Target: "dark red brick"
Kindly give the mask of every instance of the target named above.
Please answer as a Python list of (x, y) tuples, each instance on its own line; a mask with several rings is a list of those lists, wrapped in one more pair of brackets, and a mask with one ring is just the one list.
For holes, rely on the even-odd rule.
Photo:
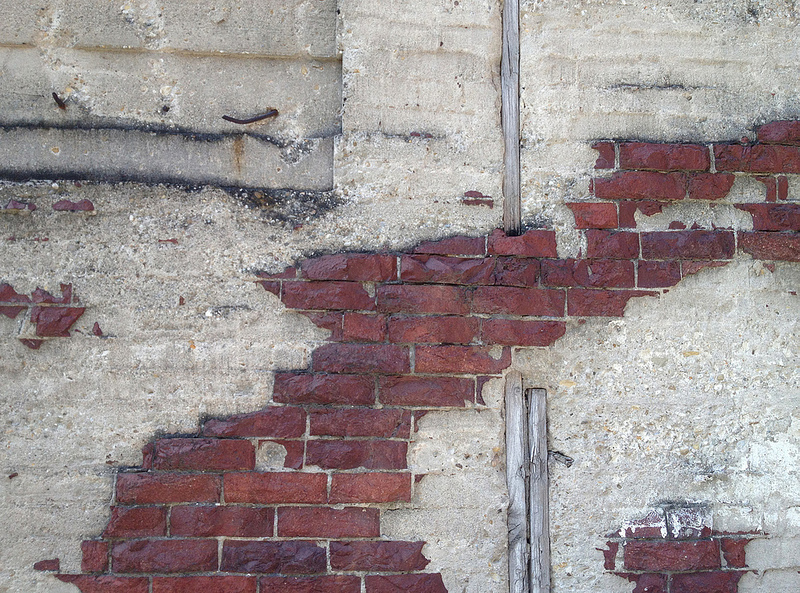
[(689, 275), (695, 274), (704, 269), (709, 268), (724, 267), (730, 262), (722, 261), (681, 261), (682, 274), (683, 278)]
[(736, 204), (737, 208), (749, 212), (753, 217), (753, 229), (757, 231), (800, 231), (800, 205), (790, 204)]
[(56, 572), (60, 570), (60, 558), (50, 559), (42, 560), (37, 562), (33, 564), (33, 569), (37, 571), (41, 571)]
[(615, 166), (615, 148), (613, 142), (595, 142), (590, 147), (598, 151), (598, 156), (594, 168), (597, 169), (613, 169)]
[(365, 577), (366, 589), (366, 593), (447, 593), (440, 573), (428, 574), (421, 574), (391, 575), (369, 575)]
[(800, 234), (795, 234), (764, 232), (740, 232), (738, 236), (739, 246), (741, 250), (757, 259), (779, 261), (800, 261)]
[(245, 573), (315, 574), (325, 572), (326, 568), (326, 550), (313, 542), (305, 541), (246, 541), (224, 540), (220, 570), (224, 572)]
[(402, 438), (409, 438), (411, 414), (408, 410), (387, 409), (351, 408), (353, 409), (321, 410), (310, 412), (310, 434), (317, 436), (365, 437)]
[(132, 578), (108, 576), (74, 575), (60, 574), (56, 576), (60, 581), (74, 585), (83, 593), (149, 593), (149, 579), (145, 578)]
[(494, 347), (464, 346), (440, 346), (417, 346), (416, 351), (416, 371), (422, 373), (496, 374), (500, 373), (510, 365), (511, 359), (509, 347), (498, 348)]
[(625, 307), (630, 298), (644, 296), (655, 296), (659, 293), (646, 291), (625, 291), (578, 289), (569, 289), (568, 294), (568, 315), (573, 316), (623, 316)]
[(278, 281), (258, 281), (257, 284), (261, 285), (264, 290), (271, 293), (280, 298), (281, 288), (281, 283)]
[(497, 319), (486, 319), (483, 325), (482, 341), (488, 344), (500, 344), (512, 346), (548, 346), (552, 344), (559, 338), (565, 334), (566, 324), (560, 321), (528, 321)]
[(324, 469), (352, 469), (360, 467), (368, 469), (406, 469), (407, 442), (386, 440), (312, 440), (307, 442), (306, 465), (317, 466)]
[(260, 578), (260, 593), (361, 593), (361, 578), (356, 576), (332, 576), (310, 577), (290, 577), (270, 576)]
[(681, 280), (681, 267), (679, 261), (638, 261), (638, 286), (642, 288), (658, 288), (674, 286)]
[(595, 548), (602, 552), (604, 556), (604, 570), (614, 570), (616, 566), (616, 557), (618, 552), (619, 546), (619, 542), (610, 542), (606, 542), (607, 549)]
[(727, 572), (718, 571), (711, 572), (688, 574), (673, 574), (670, 588), (670, 593), (737, 593), (738, 589), (738, 582), (746, 572)]
[(481, 237), (474, 238), (461, 236), (457, 236), (438, 241), (424, 242), (414, 249), (414, 253), (438, 255), (449, 255), (476, 256), (485, 254), (485, 238)]
[(679, 571), (712, 570), (720, 568), (720, 552), (718, 542), (712, 540), (690, 541), (659, 541), (638, 540), (625, 542), (623, 549), (625, 570), (650, 571)]
[(171, 536), (212, 537), (224, 536), (231, 537), (273, 537), (274, 510), (270, 508), (263, 508), (224, 506), (177, 506), (172, 508), (170, 519), (170, 532)]
[(782, 175), (777, 177), (777, 198), (780, 200), (787, 200), (789, 188), (788, 183), (788, 178)]
[(343, 320), (344, 314), (340, 312), (297, 311), (305, 316), (318, 327), (332, 332), (328, 339), (332, 341), (341, 341), (343, 338)]
[(315, 504), (324, 503), (327, 499), (327, 475), (320, 473), (296, 472), (267, 472), (263, 473), (250, 472), (246, 473), (233, 473), (224, 475), (225, 499), (227, 503), (254, 503), (259, 504), (304, 503)]
[(716, 170), (723, 171), (757, 173), (800, 173), (800, 147), (794, 146), (761, 145), (719, 144), (714, 146), (715, 162)]
[(727, 567), (734, 568), (743, 568), (747, 566), (745, 558), (746, 554), (745, 550), (745, 546), (752, 540), (748, 538), (739, 538), (735, 539), (725, 538), (720, 540), (724, 560)]
[(408, 376), (404, 377), (381, 377), (379, 381), (379, 400), (385, 405), (452, 407), (464, 407), (466, 401), (472, 402), (474, 397), (474, 383), (472, 379), (441, 377), (427, 377)]
[(541, 279), (543, 285), (561, 287), (579, 286), (590, 287), (609, 287), (630, 288), (634, 286), (634, 269), (633, 262), (614, 259), (597, 259), (593, 260), (579, 259), (571, 259), (567, 260), (542, 260)]
[(381, 373), (385, 374), (406, 373), (410, 371), (410, 362), (408, 348), (391, 344), (326, 344), (317, 348), (312, 355), (312, 367), (314, 371), (336, 373)]
[(576, 228), (581, 229), (586, 229), (590, 228), (599, 229), (616, 228), (618, 225), (617, 205), (613, 203), (569, 203), (565, 204), (573, 211), (576, 223)]
[(493, 260), (488, 258), (466, 258), (448, 257), (433, 255), (403, 255), (401, 261), (401, 278), (402, 282), (421, 283), (460, 284), (491, 284), (494, 265)]
[(540, 268), (539, 260), (530, 258), (504, 257), (497, 257), (493, 274), (493, 283), (497, 285), (529, 287), (535, 287), (538, 281)]
[(277, 532), (279, 537), (312, 537), (335, 538), (380, 537), (380, 510), (375, 508), (346, 507), (342, 509), (335, 509), (327, 507), (283, 507), (278, 509)]
[(274, 443), (279, 445), (286, 450), (283, 467), (289, 469), (300, 469), (302, 466), (305, 446), (304, 441), (298, 440), (268, 439), (270, 440), (260, 440), (258, 443), (258, 449), (270, 443)]
[(137, 507), (133, 508), (114, 506), (108, 523), (103, 533), (103, 537), (107, 539), (116, 538), (132, 538), (165, 536), (167, 532), (166, 518), (167, 514), (166, 507)]
[(560, 290), (497, 286), (495, 287), (480, 287), (476, 289), (473, 298), (473, 311), (477, 313), (561, 317), (564, 313), (564, 292)]
[(350, 376), (346, 375), (311, 374), (287, 372), (278, 372), (275, 376), (273, 395), (273, 400), (280, 403), (369, 405), (375, 402), (374, 379), (367, 376), (354, 375)]
[(423, 570), (430, 562), (421, 554), (425, 542), (391, 541), (348, 541), (344, 542), (331, 542), (330, 549), (332, 569), (345, 571), (394, 572), (407, 572)]
[(45, 307), (37, 306), (32, 308), (31, 317), (31, 322), (36, 324), (36, 335), (40, 337), (70, 337), (69, 330), (72, 326), (85, 312), (85, 308), (75, 307)]
[(388, 330), (389, 340), (398, 343), (438, 343), (467, 344), (472, 342), (477, 336), (479, 332), (479, 320), (475, 318), (452, 316), (445, 317), (439, 316), (409, 317), (403, 316), (394, 316), (389, 319)]
[(205, 438), (173, 438), (157, 440), (154, 444), (152, 468), (156, 470), (189, 470), (212, 471), (237, 470), (249, 470), (254, 468), (255, 460), (255, 454), (253, 444), (248, 440)]
[(768, 202), (775, 202), (777, 199), (777, 182), (776, 177), (771, 177), (757, 176), (752, 178), (760, 182), (765, 185), (766, 190), (765, 201)]
[(62, 295), (61, 297), (56, 297), (49, 292), (39, 287), (36, 288), (32, 294), (32, 299), (34, 303), (57, 304), (62, 304), (67, 305), (72, 303), (72, 284), (60, 284), (60, 288)]
[(395, 313), (399, 312), (418, 313), (430, 313), (464, 315), (468, 313), (470, 307), (469, 294), (464, 288), (453, 286), (397, 285), (384, 285), (377, 288), (378, 309), (383, 312)]
[(683, 173), (666, 173), (643, 171), (616, 172), (609, 178), (594, 178), (592, 185), (594, 195), (600, 199), (623, 200), (649, 200), (666, 201), (681, 200), (686, 196), (687, 186), (687, 176)]
[(600, 230), (586, 230), (587, 248), (587, 257), (592, 258), (623, 259), (634, 259), (639, 257), (639, 233), (623, 231), (619, 232)]
[(684, 170), (707, 171), (710, 166), (710, 160), (709, 149), (701, 145), (683, 144), (659, 144), (635, 142), (620, 143), (620, 169), (640, 169), (662, 171), (675, 171)]
[(20, 313), (28, 308), (24, 306), (0, 306), (0, 314), (4, 315), (11, 319), (15, 319)]
[(505, 255), (529, 257), (557, 257), (555, 232), (548, 230), (530, 230), (519, 236), (507, 236), (501, 229), (497, 229), (488, 237), (488, 253), (495, 255)]
[(73, 202), (69, 200), (61, 200), (53, 204), (53, 211), (68, 211), (72, 212), (85, 211), (94, 211), (94, 206), (92, 202), (86, 198), (77, 202)]
[(357, 310), (375, 310), (374, 300), (360, 283), (353, 282), (325, 281), (312, 281), (308, 282), (292, 281), (284, 281), (283, 286), (283, 302), (287, 307), (297, 309)]
[(646, 259), (666, 259), (670, 260), (681, 259), (698, 259), (703, 260), (730, 259), (734, 256), (735, 247), (734, 234), (729, 231), (686, 230), (687, 231), (642, 233), (641, 239), (642, 247), (642, 257)]
[[(257, 412), (236, 415), (223, 419), (210, 419), (204, 423), (203, 432), (204, 436), (221, 437), (265, 437), (288, 438), (299, 437), (305, 433), (305, 412), (299, 408), (287, 406), (273, 406)], [(241, 441), (219, 441), (236, 443)], [(240, 469), (248, 469), (244, 467)]]
[(104, 541), (86, 540), (81, 543), (82, 558), (81, 567), (81, 571), (86, 573), (99, 572), (105, 572), (108, 568), (108, 558), (110, 547), (109, 543)]
[(370, 473), (334, 473), (332, 479), (330, 497), (330, 503), (365, 503), (408, 502), (411, 497), (411, 473), (406, 473), (368, 472)]
[(350, 342), (381, 342), (385, 341), (387, 336), (386, 317), (380, 314), (372, 315), (353, 313), (347, 312), (344, 316), (344, 326), (342, 340)]
[(800, 121), (775, 121), (759, 127), (757, 133), (758, 141), (764, 143), (794, 145), (800, 145)]
[(205, 502), (210, 503), (219, 501), (221, 489), (221, 480), (219, 476), (211, 475), (200, 475), (136, 473), (121, 473), (117, 475), (116, 490), (116, 501), (120, 504), (147, 504), (193, 502)]
[(17, 293), (13, 287), (6, 283), (0, 283), (0, 302), (5, 303), (30, 303), (31, 299), (26, 295)]
[(623, 228), (637, 228), (635, 216), (637, 210), (646, 216), (651, 216), (662, 211), (664, 206), (663, 202), (640, 200), (642, 201), (621, 201), (618, 203), (619, 207), (619, 226)]
[(635, 587), (632, 593), (667, 593), (668, 589), (667, 580), (667, 575), (647, 573), (641, 574), (637, 574), (615, 573), (616, 575), (626, 579), (630, 582), (635, 583)]
[(257, 579), (253, 577), (215, 575), (210, 576), (166, 577), (154, 577), (152, 593), (256, 593)]
[(307, 260), (302, 263), (302, 275), (313, 280), (336, 280), (361, 282), (368, 281), (388, 281), (397, 279), (397, 256), (374, 254), (335, 254)]
[(114, 544), (112, 548), (112, 567), (115, 573), (182, 573), (211, 571), (217, 569), (218, 555), (218, 545), (216, 539), (190, 540), (135, 540)]
[(704, 174), (696, 174), (689, 177), (688, 196), (691, 199), (708, 200), (718, 200), (726, 197), (730, 191), (735, 180), (735, 176), (730, 173), (708, 173)]

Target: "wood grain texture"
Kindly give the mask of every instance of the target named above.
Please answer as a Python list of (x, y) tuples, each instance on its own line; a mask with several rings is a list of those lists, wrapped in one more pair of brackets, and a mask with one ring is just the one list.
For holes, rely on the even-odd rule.
[(508, 520), (509, 544), (509, 593), (529, 593), (528, 549), (527, 477), (528, 471), (527, 414), (522, 385), (522, 375), (517, 371), (512, 371), (507, 374), (505, 389), (506, 423), (506, 476), (509, 495)]
[(549, 514), (547, 428), (546, 413), (546, 391), (542, 389), (527, 389), (529, 400), (529, 421), (528, 428), (530, 455), (530, 539), (531, 549), (530, 578), (530, 593), (546, 593), (550, 591), (550, 559)]
[(519, 99), (520, 77), (519, 66), (520, 62), (519, 21), (519, 0), (505, 0), (503, 10), (503, 42), (501, 64), (502, 125), (504, 138), (504, 177), (503, 182), (504, 204), (504, 230), (509, 235), (518, 235), (521, 231), (520, 145), (520, 104)]

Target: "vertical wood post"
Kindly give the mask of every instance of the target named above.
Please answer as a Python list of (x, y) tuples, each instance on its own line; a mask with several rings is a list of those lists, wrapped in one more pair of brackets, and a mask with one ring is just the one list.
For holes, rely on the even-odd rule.
[(508, 519), (509, 543), (509, 593), (529, 593), (528, 544), (527, 482), (528, 470), (527, 416), (521, 374), (516, 371), (510, 371), (506, 377), (505, 392), (506, 427), (506, 474), (509, 497)]
[(548, 593), (550, 589), (550, 551), (549, 528), (548, 459), (546, 417), (546, 391), (542, 389), (528, 389), (530, 410), (528, 432), (530, 455), (530, 540), (531, 550), (530, 577), (531, 593)]
[(521, 230), (520, 147), (520, 101), (519, 96), (520, 78), (519, 67), (520, 63), (519, 40), (519, 0), (504, 0), (503, 9), (503, 30), (501, 66), (501, 88), (502, 108), (501, 115), (504, 140), (504, 176), (503, 183), (504, 205), (504, 229), (507, 235), (519, 235)]

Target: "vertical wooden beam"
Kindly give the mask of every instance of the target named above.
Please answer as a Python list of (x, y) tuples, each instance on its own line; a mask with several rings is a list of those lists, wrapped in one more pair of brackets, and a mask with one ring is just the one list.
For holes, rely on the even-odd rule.
[(509, 541), (509, 593), (529, 593), (528, 544), (527, 481), (528, 473), (527, 413), (522, 383), (522, 375), (516, 371), (510, 371), (506, 377), (505, 392), (506, 432), (506, 476), (509, 495), (508, 521)]
[(519, 0), (504, 0), (503, 11), (503, 30), (501, 68), (501, 88), (502, 108), (501, 115), (504, 140), (504, 176), (503, 183), (504, 205), (504, 229), (508, 235), (518, 235), (521, 231), (520, 131), (519, 66), (520, 65), (519, 16)]
[(528, 428), (530, 455), (530, 543), (531, 547), (530, 580), (530, 593), (550, 593), (550, 551), (549, 526), (548, 459), (546, 413), (546, 391), (542, 389), (529, 389), (529, 421)]

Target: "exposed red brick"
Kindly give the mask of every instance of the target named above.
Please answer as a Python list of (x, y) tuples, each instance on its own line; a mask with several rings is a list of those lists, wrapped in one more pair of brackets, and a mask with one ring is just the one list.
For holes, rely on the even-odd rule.
[(777, 196), (779, 200), (787, 200), (789, 188), (788, 183), (788, 178), (782, 175), (777, 177)]
[(670, 588), (670, 593), (737, 593), (738, 589), (738, 582), (745, 572), (727, 572), (718, 571), (714, 572), (687, 574), (673, 574)]
[(687, 228), (685, 224), (679, 221), (673, 221), (669, 223), (668, 228), (674, 230), (682, 230)]
[(453, 407), (464, 407), (466, 401), (472, 402), (474, 395), (474, 383), (472, 379), (441, 377), (427, 377), (408, 376), (404, 377), (380, 377), (379, 382), (379, 400), (386, 405)]
[(596, 142), (591, 145), (591, 147), (599, 152), (594, 168), (597, 169), (613, 169), (615, 165), (615, 150), (613, 142)]
[(736, 204), (737, 208), (749, 212), (753, 217), (753, 229), (757, 231), (800, 231), (800, 205), (790, 204)]
[(745, 546), (752, 540), (748, 538), (739, 538), (735, 539), (725, 538), (720, 540), (723, 556), (727, 567), (734, 568), (743, 568), (747, 566), (745, 558)]
[(330, 497), (330, 503), (376, 503), (410, 501), (411, 493), (411, 473), (402, 473), (371, 472), (367, 473), (334, 473), (332, 479)]
[(639, 255), (639, 233), (622, 231), (618, 232), (602, 230), (586, 230), (587, 248), (587, 257), (592, 258), (623, 259), (636, 259)]
[(344, 316), (344, 323), (342, 339), (345, 341), (364, 342), (381, 342), (386, 340), (387, 333), (386, 324), (386, 317), (380, 314), (372, 315), (353, 313), (347, 312)]
[(604, 570), (614, 570), (616, 566), (616, 557), (618, 552), (619, 546), (619, 542), (610, 542), (606, 542), (606, 544), (608, 549), (604, 549), (596, 548), (597, 550), (602, 552), (604, 556)]
[(681, 267), (679, 261), (638, 261), (638, 286), (644, 288), (658, 288), (674, 286), (681, 280)]
[(39, 287), (38, 286), (32, 294), (32, 299), (34, 303), (59, 304), (71, 304), (72, 300), (72, 284), (60, 284), (60, 289), (62, 293), (62, 297), (56, 297), (49, 292)]
[(224, 572), (251, 573), (315, 574), (325, 572), (326, 568), (326, 550), (313, 542), (305, 541), (246, 541), (224, 540), (220, 570)]
[(137, 507), (133, 508), (114, 506), (108, 523), (103, 533), (103, 538), (129, 538), (165, 536), (167, 532), (166, 518), (167, 514), (166, 507)]
[(765, 202), (775, 202), (777, 199), (777, 182), (775, 177), (769, 177), (757, 176), (753, 178), (765, 185), (766, 191)]
[(292, 281), (284, 281), (283, 286), (283, 301), (287, 307), (297, 309), (360, 310), (375, 310), (374, 300), (360, 283), (354, 282), (326, 281), (312, 281), (308, 282)]
[(519, 236), (507, 236), (501, 229), (497, 229), (488, 237), (488, 253), (495, 255), (505, 255), (529, 257), (557, 257), (555, 232), (548, 230), (530, 230)]
[(764, 143), (794, 145), (800, 145), (800, 121), (775, 121), (759, 127), (757, 133), (758, 141)]
[(582, 229), (593, 228), (597, 229), (614, 228), (618, 227), (618, 217), (616, 204), (612, 203), (569, 203), (565, 204), (573, 211), (576, 223), (576, 228)]
[[(488, 381), (494, 378), (484, 376), (480, 376), (476, 378), (476, 384), (475, 403), (482, 406), (487, 406), (486, 402), (483, 396), (483, 389)], [(415, 420), (416, 423), (416, 417)]]
[(281, 283), (277, 281), (258, 281), (257, 284), (261, 285), (264, 290), (273, 294), (276, 296), (280, 297)]
[(335, 254), (312, 259), (302, 262), (302, 275), (313, 280), (338, 280), (362, 282), (367, 281), (388, 281), (397, 279), (396, 256), (375, 254)]
[(619, 226), (622, 228), (636, 228), (635, 214), (637, 210), (646, 216), (651, 216), (662, 211), (665, 204), (661, 202), (641, 200), (642, 201), (619, 201)]
[(392, 316), (389, 321), (388, 329), (389, 341), (403, 343), (437, 343), (468, 344), (474, 340), (479, 332), (479, 320), (475, 318), (469, 318), (454, 316), (443, 317), (439, 316), (409, 317), (405, 316)]
[(286, 372), (278, 372), (275, 376), (273, 395), (273, 400), (280, 403), (315, 404), (335, 404), (368, 405), (375, 402), (374, 381), (371, 377), (356, 375), (341, 375), (313, 374)]
[[(202, 434), (211, 437), (265, 437), (288, 438), (299, 437), (305, 433), (305, 412), (299, 408), (287, 406), (273, 406), (256, 412), (234, 415), (224, 419), (210, 419), (204, 423)], [(283, 375), (284, 381), (288, 380), (289, 376)], [(276, 394), (277, 390), (278, 379), (276, 375)], [(303, 377), (315, 377), (312, 375), (303, 375)], [(236, 443), (240, 441), (220, 441)], [(286, 401), (277, 398), (276, 401)]]
[(336, 373), (383, 373), (387, 374), (406, 373), (410, 371), (410, 364), (408, 348), (391, 344), (326, 344), (317, 348), (312, 355), (312, 367), (314, 371)]
[(286, 267), (283, 271), (275, 273), (271, 273), (264, 271), (257, 271), (256, 274), (257, 277), (267, 279), (295, 279), (297, 276), (297, 267)]
[(377, 440), (313, 440), (307, 442), (306, 465), (317, 466), (324, 469), (352, 469), (360, 467), (368, 469), (405, 469), (408, 443), (403, 441)]
[(392, 409), (380, 409), (352, 408), (354, 409), (320, 410), (310, 412), (310, 435), (353, 437), (363, 437), (408, 438), (410, 433), (411, 412), (406, 410)]
[(735, 244), (733, 232), (727, 231), (717, 231), (689, 230), (691, 231), (661, 232), (654, 232), (642, 233), (641, 239), (642, 245), (642, 257), (646, 259), (698, 259), (703, 260), (730, 259), (734, 256)]
[(564, 293), (560, 290), (496, 286), (498, 287), (480, 287), (476, 289), (473, 298), (473, 309), (474, 313), (544, 316), (563, 316), (564, 306)]
[(709, 149), (701, 145), (683, 144), (660, 144), (636, 142), (620, 143), (620, 169), (644, 169), (662, 171), (675, 171), (682, 170), (707, 171), (710, 166)]
[(428, 574), (424, 573), (422, 574), (388, 575), (369, 575), (365, 577), (366, 589), (366, 593), (447, 593), (440, 573)]
[(109, 576), (74, 575), (60, 574), (56, 576), (60, 581), (74, 585), (83, 593), (149, 593), (149, 579), (145, 578), (132, 578)]
[(177, 506), (172, 508), (170, 519), (170, 532), (171, 536), (212, 537), (224, 536), (233, 537), (273, 537), (274, 510), (270, 508), (236, 507), (232, 506)]
[(108, 568), (108, 556), (110, 547), (109, 542), (92, 540), (86, 540), (81, 543), (82, 558), (81, 567), (81, 571), (86, 573), (99, 572), (105, 572)]
[(42, 560), (37, 562), (33, 564), (33, 569), (37, 571), (60, 571), (60, 558), (55, 558), (51, 559)]
[(491, 209), (494, 205), (494, 200), (489, 196), (479, 198), (469, 198), (465, 197), (461, 199), (461, 204), (468, 206), (487, 206)]
[(68, 211), (72, 212), (81, 211), (94, 211), (94, 206), (92, 202), (86, 198), (77, 202), (73, 202), (69, 200), (60, 200), (53, 205), (53, 211)]
[(268, 440), (261, 440), (257, 443), (259, 449), (269, 443), (275, 443), (283, 447), (286, 451), (283, 467), (289, 469), (300, 469), (302, 466), (305, 446), (303, 441), (295, 440), (270, 439)]
[(26, 295), (17, 293), (15, 289), (10, 285), (6, 283), (0, 283), (0, 302), (7, 303), (30, 303), (31, 299)]
[(375, 572), (379, 571), (396, 572), (407, 572), (423, 570), (430, 562), (421, 554), (425, 542), (391, 541), (349, 541), (347, 542), (331, 542), (330, 548), (331, 560), (331, 566), (334, 570)]
[(380, 519), (380, 511), (374, 508), (346, 507), (342, 509), (334, 509), (327, 507), (283, 507), (278, 510), (278, 537), (323, 537), (327, 538), (358, 537), (377, 537), (381, 534)]
[(484, 258), (462, 258), (431, 255), (403, 255), (401, 261), (401, 278), (402, 282), (423, 283), (458, 284), (491, 284), (494, 265), (493, 259)]
[(792, 234), (765, 232), (740, 232), (738, 236), (740, 249), (757, 259), (779, 261), (800, 261), (800, 234)]
[(340, 576), (305, 577), (282, 577), (278, 576), (260, 577), (260, 593), (360, 593), (361, 587), (361, 578), (356, 576)]
[(31, 317), (31, 322), (36, 324), (36, 335), (40, 337), (70, 337), (69, 330), (74, 323), (84, 314), (86, 308), (76, 307), (45, 307), (37, 306), (32, 308)]
[(729, 263), (724, 261), (683, 261), (681, 264), (683, 277), (697, 273), (703, 269), (708, 268), (723, 267)]
[(31, 339), (19, 338), (19, 340), (22, 344), (31, 349), (36, 350), (40, 348), (44, 341), (42, 340)]
[(118, 504), (147, 504), (193, 502), (219, 502), (221, 487), (221, 480), (219, 476), (211, 475), (200, 475), (137, 473), (121, 473), (117, 475), (116, 488), (116, 499)]
[(578, 259), (570, 259), (566, 260), (542, 260), (541, 279), (543, 285), (566, 287), (574, 286), (597, 287), (609, 287), (630, 288), (634, 286), (634, 269), (633, 262), (614, 259), (598, 259), (594, 260)]
[(716, 200), (721, 199), (727, 196), (731, 189), (735, 180), (735, 176), (731, 173), (706, 173), (704, 174), (695, 174), (689, 177), (688, 194), (689, 199), (710, 200)]
[(625, 291), (578, 289), (569, 289), (568, 294), (568, 314), (572, 316), (623, 316), (625, 307), (630, 298), (644, 296), (655, 296), (659, 293), (647, 291)]
[(473, 238), (469, 237), (457, 236), (439, 241), (424, 242), (414, 249), (414, 253), (420, 253), (438, 255), (452, 255), (477, 256), (485, 254), (485, 239), (482, 237)]
[(156, 470), (190, 470), (213, 471), (236, 470), (250, 470), (254, 468), (255, 462), (255, 454), (253, 445), (250, 441), (235, 439), (197, 438), (172, 438), (156, 440), (152, 464), (152, 468)]
[(654, 572), (666, 570), (673, 571), (712, 570), (720, 568), (720, 552), (718, 542), (713, 540), (687, 541), (659, 541), (638, 540), (625, 542), (623, 548), (625, 570), (650, 571)]
[(11, 319), (15, 319), (20, 313), (24, 311), (27, 307), (23, 306), (0, 306), (0, 314), (4, 315)]
[(194, 540), (135, 540), (114, 544), (112, 548), (112, 567), (115, 573), (175, 573), (212, 571), (217, 569), (218, 553), (218, 545), (216, 539)]
[(540, 268), (539, 259), (510, 257), (497, 257), (493, 274), (493, 283), (497, 285), (529, 287), (534, 287), (537, 285)]
[(261, 473), (250, 472), (246, 473), (233, 473), (224, 475), (225, 499), (227, 503), (254, 503), (259, 504), (304, 503), (315, 504), (324, 503), (327, 498), (327, 475), (320, 473), (294, 472), (269, 472)]
[(629, 522), (624, 532), (624, 537), (629, 538), (647, 539), (652, 538), (666, 538), (668, 533), (667, 528), (666, 518), (662, 510), (651, 510), (645, 517)]
[(526, 346), (548, 346), (552, 344), (559, 338), (565, 334), (566, 324), (560, 321), (528, 321), (497, 319), (484, 320), (482, 339), (487, 344), (496, 344)]
[(438, 346), (417, 346), (416, 351), (416, 371), (422, 373), (453, 373), (476, 374), (499, 374), (511, 364), (511, 355), (508, 347), (503, 347), (501, 351), (496, 347), (462, 346)]
[(625, 578), (630, 582), (635, 583), (635, 587), (632, 593), (667, 593), (667, 575), (647, 573), (641, 574), (614, 573), (618, 576)]
[(339, 312), (297, 311), (305, 316), (317, 326), (323, 329), (331, 331), (331, 335), (328, 339), (332, 341), (341, 341), (343, 338), (343, 313)]
[(664, 173), (644, 171), (615, 172), (610, 178), (595, 178), (592, 184), (594, 195), (600, 199), (625, 200), (650, 200), (665, 201), (680, 200), (685, 197), (687, 189), (687, 176), (683, 173)]
[(763, 145), (719, 144), (714, 146), (715, 164), (718, 171), (744, 172), (751, 173), (800, 173), (800, 147), (792, 146)]
[(209, 593), (256, 593), (257, 581), (256, 577), (214, 575), (216, 576), (153, 577), (152, 593), (196, 593), (200, 592)]
[(378, 309), (383, 312), (433, 313), (463, 315), (469, 312), (470, 305), (468, 292), (464, 288), (452, 286), (394, 285), (384, 285), (377, 288)]

